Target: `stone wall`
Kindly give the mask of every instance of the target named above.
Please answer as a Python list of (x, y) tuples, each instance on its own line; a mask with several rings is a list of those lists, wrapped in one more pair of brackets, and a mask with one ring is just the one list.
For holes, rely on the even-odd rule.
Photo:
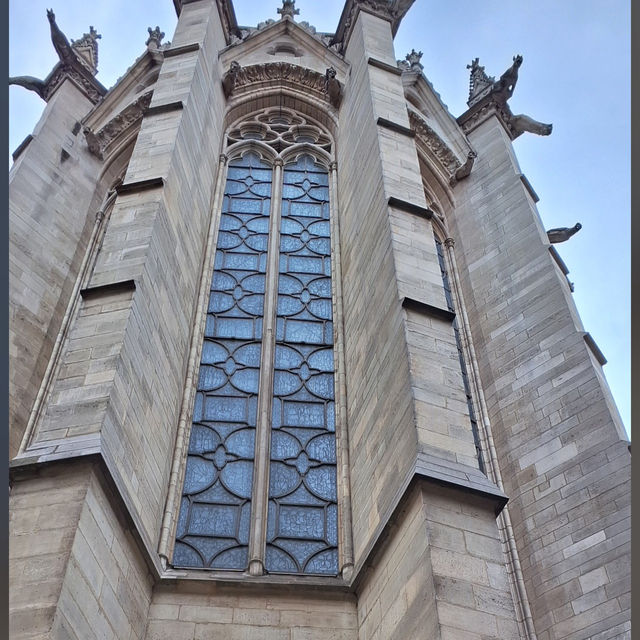
[(423, 483), (415, 483), (393, 519), (390, 534), (372, 560), (370, 567), (357, 588), (358, 598), (359, 640), (405, 640), (411, 638), (440, 638), (444, 640), (481, 640), (485, 638), (499, 638), (503, 640), (520, 640), (502, 547), (495, 521), (494, 507), (491, 501), (464, 494), (459, 490)]
[[(101, 164), (90, 154), (81, 134), (73, 133), (74, 127), (88, 112), (93, 105), (71, 80), (65, 80), (48, 102), (41, 118), (34, 130), (32, 140), (16, 159), (9, 174), (10, 203), (9, 248), (10, 352), (12, 373), (9, 383), (10, 415), (9, 457), (16, 455), (50, 356), (86, 249), (102, 194), (95, 192)], [(69, 154), (63, 160), (62, 149)]]
[(234, 640), (358, 640), (356, 607), (354, 595), (306, 589), (302, 586), (274, 587), (228, 586), (194, 582), (158, 586), (154, 592), (145, 640), (209, 640), (213, 638), (224, 638)]
[(90, 480), (90, 467), (86, 463), (77, 465), (48, 467), (22, 474), (13, 479), (9, 500), (9, 628), (12, 639), (19, 640), (24, 638), (45, 637), (52, 624)]
[(566, 280), (559, 274), (548, 251), (548, 242), (534, 203), (520, 179), (520, 171), (504, 128), (492, 117), (470, 134), (471, 143), (480, 151), (471, 176), (456, 188), (460, 205), (451, 220), (456, 240), (455, 251), (506, 494), (510, 495), (510, 511), (538, 640), (566, 638), (615, 637), (629, 627), (629, 504), (630, 456), (622, 428), (599, 367), (585, 342)]

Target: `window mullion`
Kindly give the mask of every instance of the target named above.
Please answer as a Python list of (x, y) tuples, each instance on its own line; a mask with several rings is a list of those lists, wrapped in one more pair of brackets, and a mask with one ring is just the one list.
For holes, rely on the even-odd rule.
[(262, 342), (262, 353), (259, 382), (252, 506), (251, 527), (249, 545), (249, 574), (254, 575), (261, 575), (265, 574), (264, 559), (266, 541), (271, 441), (271, 417), (275, 343), (275, 332), (277, 309), (278, 283), (279, 244), (282, 190), (282, 160), (278, 158), (274, 162), (271, 201), (271, 208), (265, 289)]

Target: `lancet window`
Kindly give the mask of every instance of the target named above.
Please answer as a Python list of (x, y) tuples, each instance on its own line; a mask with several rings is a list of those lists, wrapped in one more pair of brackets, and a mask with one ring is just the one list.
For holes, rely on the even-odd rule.
[[(484, 464), (481, 449), (477, 421), (473, 404), (473, 400), (467, 367), (465, 360), (457, 317), (453, 319), (453, 326), (460, 365), (471, 426), (479, 467), (481, 471), (485, 472)], [(446, 266), (442, 242), (436, 237), (435, 239), (438, 258), (447, 306), (449, 311), (456, 312), (450, 285), (449, 278)]]
[(334, 339), (332, 287), (330, 201), (331, 140), (323, 128), (288, 110), (273, 109), (245, 119), (230, 128), (227, 139), (227, 173), (219, 224), (182, 494), (173, 559), (173, 566), (245, 571), (256, 560), (267, 573), (338, 574), (338, 499), (337, 495), (334, 378)]

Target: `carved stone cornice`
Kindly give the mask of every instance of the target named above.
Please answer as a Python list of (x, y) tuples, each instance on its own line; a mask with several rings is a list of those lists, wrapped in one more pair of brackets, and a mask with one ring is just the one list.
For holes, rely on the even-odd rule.
[(457, 181), (456, 174), (463, 166), (459, 159), (447, 144), (427, 123), (417, 112), (409, 110), (409, 116), (410, 128), (415, 131), (417, 140), (429, 150), (433, 154), (449, 177), (450, 184), (454, 184)]
[(308, 68), (286, 62), (278, 61), (241, 67), (237, 62), (232, 62), (229, 70), (223, 78), (222, 83), (227, 98), (246, 89), (274, 86), (284, 83), (312, 92), (315, 96), (330, 103), (335, 107), (339, 106), (342, 93), (341, 85), (335, 76), (335, 70), (329, 67), (325, 75)]
[(482, 99), (457, 118), (457, 122), (462, 128), (465, 136), (491, 117), (495, 115), (506, 130), (512, 141), (522, 133), (516, 131), (512, 121), (513, 115), (507, 103), (498, 100), (489, 95)]
[(60, 62), (56, 66), (45, 80), (45, 86), (43, 98), (47, 102), (53, 94), (67, 77), (72, 80), (95, 106), (107, 92), (107, 89), (99, 82), (86, 70), (78, 65), (71, 65)]
[(105, 157), (107, 149), (112, 142), (126, 130), (137, 124), (143, 117), (151, 101), (153, 91), (148, 91), (126, 107), (98, 131), (94, 132), (89, 128), (85, 126), (84, 133), (91, 153), (92, 153), (102, 160)]
[(368, 13), (387, 21), (391, 24), (392, 34), (395, 36), (402, 19), (412, 5), (415, 0), (347, 0), (344, 8), (333, 40), (332, 45), (338, 45), (338, 50), (344, 52), (349, 40), (354, 26), (360, 11)]

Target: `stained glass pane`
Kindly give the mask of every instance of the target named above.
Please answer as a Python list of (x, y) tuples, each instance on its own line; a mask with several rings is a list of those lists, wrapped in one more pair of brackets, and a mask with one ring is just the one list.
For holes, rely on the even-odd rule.
[(334, 575), (338, 574), (336, 461), (335, 442), (333, 336), (331, 286), (328, 173), (309, 156), (303, 156), (284, 168), (276, 332), (272, 419), (272, 436), (266, 558), (266, 569), (271, 572)]
[(248, 154), (229, 165), (218, 236), (202, 354), (173, 564), (177, 567), (193, 567), (244, 570), (247, 565), (259, 375), (271, 188), (271, 168), (254, 154)]
[[(484, 473), (486, 472), (481, 453), (477, 421), (475, 417), (470, 386), (462, 347), (457, 318), (453, 319), (453, 326), (458, 354), (465, 392), (474, 442), (480, 470)], [(447, 305), (450, 311), (455, 311), (447, 272), (445, 264), (442, 243), (436, 239), (436, 245), (439, 263)]]

